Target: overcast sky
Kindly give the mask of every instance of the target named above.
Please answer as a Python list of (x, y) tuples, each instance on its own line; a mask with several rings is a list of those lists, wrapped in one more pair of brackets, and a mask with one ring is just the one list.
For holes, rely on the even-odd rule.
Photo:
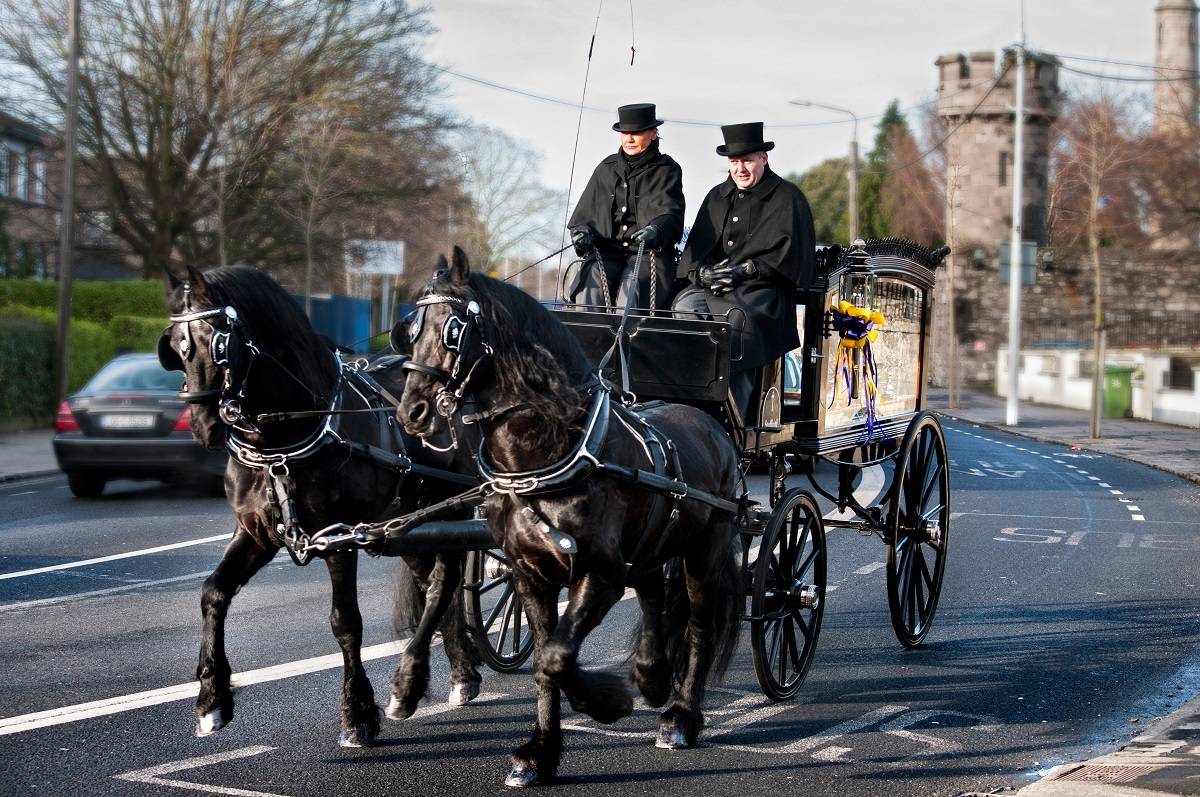
[[(846, 107), (863, 117), (858, 136), (865, 153), (874, 137), (875, 118), (891, 99), (898, 99), (916, 127), (922, 103), (932, 99), (937, 85), (934, 61), (940, 54), (1002, 48), (1017, 38), (1017, 0), (725, 0), (633, 0), (633, 31), (638, 54), (630, 67), (631, 0), (531, 0), (433, 0), (431, 20), (439, 30), (431, 39), (430, 59), (447, 69), (577, 104), (583, 85), (589, 41), (601, 7), (585, 104), (603, 111), (584, 111), (572, 192), (573, 202), (599, 159), (617, 150), (617, 134), (610, 130), (618, 104), (656, 101), (660, 118), (726, 123), (760, 120), (766, 122), (767, 138), (778, 143), (769, 162), (781, 174), (803, 170), (824, 159), (846, 154), (851, 130), (844, 116), (790, 106), (787, 101), (800, 98)], [(1028, 46), (1050, 52), (1148, 63), (1154, 61), (1154, 0), (1027, 0), (1026, 16)], [(456, 112), (527, 141), (544, 155), (541, 179), (552, 187), (567, 188), (579, 110), (508, 93), (447, 75), (445, 99)], [(721, 139), (718, 127), (666, 123), (661, 129), (663, 148), (682, 165), (690, 224), (706, 190), (724, 178), (724, 161), (713, 153)], [(1113, 73), (1148, 74), (1136, 69), (1072, 62), (1076, 65)]]

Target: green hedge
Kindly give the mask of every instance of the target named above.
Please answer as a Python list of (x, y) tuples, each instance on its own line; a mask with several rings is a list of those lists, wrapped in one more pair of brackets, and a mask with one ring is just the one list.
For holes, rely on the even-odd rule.
[[(82, 320), (73, 320), (71, 325), (68, 385), (68, 390), (72, 392), (80, 388), (105, 364), (115, 356), (117, 349), (113, 333), (100, 324)], [(54, 339), (56, 331), (56, 314), (51, 310), (14, 306), (0, 308), (0, 317), (38, 322), (49, 335), (49, 371), (52, 384), (54, 369), (53, 363)], [(53, 388), (50, 389), (50, 400), (53, 404)], [(0, 340), (0, 349), (7, 344)]]
[[(72, 318), (107, 323), (117, 316), (165, 316), (167, 313), (164, 282), (153, 280), (123, 280), (119, 281), (75, 281), (72, 286)], [(32, 279), (0, 279), (0, 308), (18, 305), (55, 311), (57, 307), (58, 282)]]
[(0, 428), (16, 428), (48, 423), (53, 416), (55, 395), (53, 359), (54, 355), (54, 330), (41, 321), (27, 318), (0, 318)]
[(114, 339), (114, 344), (118, 352), (156, 352), (158, 339), (169, 322), (166, 316), (155, 318), (130, 315), (116, 315), (107, 326)]

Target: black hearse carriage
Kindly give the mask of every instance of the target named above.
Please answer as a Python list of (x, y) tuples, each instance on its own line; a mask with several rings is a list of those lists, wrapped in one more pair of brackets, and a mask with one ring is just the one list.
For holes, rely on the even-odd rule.
[[(742, 529), (755, 669), (764, 692), (777, 701), (795, 696), (808, 669), (821, 626), (826, 591), (825, 527), (849, 528), (876, 535), (887, 547), (887, 590), (891, 619), (898, 640), (907, 647), (917, 647), (929, 631), (940, 593), (949, 541), (949, 475), (944, 433), (935, 416), (924, 409), (934, 270), (947, 250), (930, 251), (906, 241), (891, 239), (820, 250), (818, 283), (801, 295), (797, 314), (801, 346), (759, 373), (749, 416), (743, 419), (728, 398), (730, 364), (739, 357), (735, 316), (715, 319), (633, 311), (626, 320), (627, 385), (637, 401), (663, 400), (693, 404), (715, 413), (734, 437), (746, 463), (765, 461), (770, 473), (770, 507), (755, 507)], [(597, 363), (611, 347), (622, 320), (614, 309), (570, 306), (555, 309)], [(877, 499), (864, 504), (854, 495), (865, 469), (882, 466), (886, 479)], [(806, 475), (813, 491), (836, 504), (837, 514), (824, 519), (810, 491), (786, 486), (792, 474)], [(620, 384), (620, 359), (607, 377)]]

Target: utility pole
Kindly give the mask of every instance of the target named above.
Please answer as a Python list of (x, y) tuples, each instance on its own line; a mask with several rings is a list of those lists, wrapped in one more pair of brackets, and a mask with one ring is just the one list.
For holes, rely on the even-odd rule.
[(813, 107), (844, 114), (850, 117), (852, 121), (852, 137), (849, 145), (848, 178), (848, 212), (849, 242), (855, 241), (859, 237), (859, 200), (858, 179), (859, 175), (858, 152), (858, 117), (854, 112), (848, 109), (808, 100), (791, 100), (789, 104), (801, 107)]
[(58, 314), (56, 346), (57, 388), (57, 403), (64, 401), (68, 392), (69, 362), (69, 343), (72, 301), (72, 285), (74, 234), (75, 175), (77, 141), (79, 30), (81, 0), (67, 0), (68, 10), (65, 119), (63, 189), (60, 217)]
[(1024, 167), (1023, 150), (1025, 75), (1025, 41), (1024, 0), (1017, 0), (1019, 21), (1018, 40), (1014, 50), (1016, 60), (1015, 125), (1013, 165), (1012, 233), (1010, 249), (1009, 280), (1009, 336), (1008, 359), (1008, 386), (1006, 410), (1006, 426), (1017, 426), (1019, 418), (1019, 401), (1018, 397), (1021, 323), (1020, 315), (1022, 266), (1021, 259), (1022, 247), (1023, 175)]

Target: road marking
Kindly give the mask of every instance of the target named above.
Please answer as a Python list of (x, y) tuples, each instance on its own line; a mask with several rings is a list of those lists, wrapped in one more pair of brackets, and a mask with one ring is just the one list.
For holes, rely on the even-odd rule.
[(1145, 517), (1143, 515), (1139, 514), (1135, 514), (1131, 516), (1132, 520), (1137, 521), (1145, 521)]
[(1141, 512), (1140, 507), (1131, 504), (1127, 504), (1126, 507), (1129, 511), (1134, 512)]
[[(199, 691), (199, 682), (191, 682), (6, 718), (0, 718), (0, 736), (9, 735), (129, 711), (160, 704), (196, 698)], [(233, 674), (230, 683), (235, 688), (293, 677), (344, 666), (342, 654), (337, 653), (294, 661)], [(361, 648), (361, 657), (364, 662), (401, 654), (406, 648), (408, 640), (399, 640)], [(632, 589), (627, 589), (621, 600), (629, 600), (637, 595)], [(559, 613), (564, 612), (568, 602), (563, 601), (558, 604)], [(435, 639), (431, 644), (434, 648), (442, 643)], [(834, 588), (829, 586), (827, 593)]]
[(1125, 494), (1122, 491), (1114, 489), (1110, 489), (1110, 493), (1114, 495), (1121, 495)]
[(26, 609), (46, 607), (85, 599), (130, 591), (143, 588), (185, 581), (193, 581), (207, 576), (212, 571), (203, 571), (170, 578), (141, 581), (108, 588), (67, 595), (7, 604), (0, 604), (0, 614)]
[(171, 550), (229, 540), (232, 534), (227, 533), (219, 535), (128, 552), (90, 559), (64, 563), (30, 570), (5, 573), (0, 573), (0, 580), (4, 580), (81, 567), (112, 561), (156, 553)]
[(1112, 485), (1106, 482), (1101, 482), (1096, 486), (1099, 486), (1105, 488), (1110, 488), (1113, 486)]
[(882, 562), (874, 562), (859, 568), (854, 571), (854, 574), (859, 575), (867, 575), (879, 569), (886, 567), (886, 563)]
[(1088, 476), (1088, 479), (1094, 481), (1100, 481), (1100, 477), (1092, 476)]
[(27, 491), (6, 494), (10, 497), (14, 497), (28, 495), (38, 492), (37, 490), (31, 490)]
[(275, 793), (167, 779), (161, 776), (259, 755), (277, 749), (269, 746), (253, 746), (231, 751), (171, 762), (144, 769), (117, 774), (113, 778), (131, 782), (176, 788), (213, 794), (230, 795), (241, 797), (286, 797)]

